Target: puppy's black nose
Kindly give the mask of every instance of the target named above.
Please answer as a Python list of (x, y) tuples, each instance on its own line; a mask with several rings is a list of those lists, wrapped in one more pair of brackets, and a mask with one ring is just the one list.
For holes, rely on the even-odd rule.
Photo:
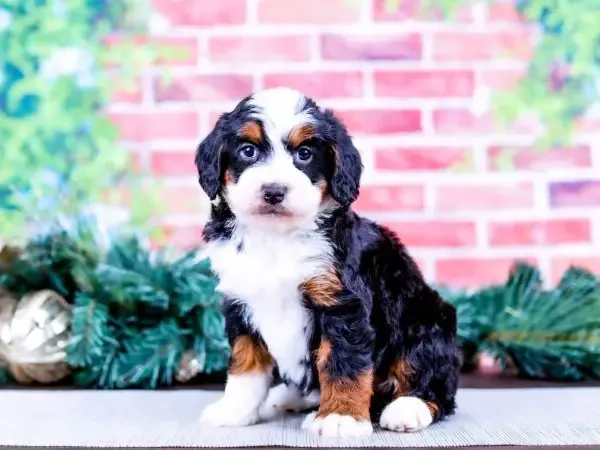
[(282, 202), (287, 192), (287, 186), (279, 183), (269, 183), (262, 186), (263, 195), (264, 201), (268, 203), (273, 205), (278, 204)]

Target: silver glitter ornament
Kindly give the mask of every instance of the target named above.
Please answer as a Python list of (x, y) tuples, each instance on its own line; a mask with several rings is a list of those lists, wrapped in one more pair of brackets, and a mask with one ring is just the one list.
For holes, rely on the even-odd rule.
[(70, 326), (72, 317), (71, 306), (59, 295), (55, 292), (50, 290), (43, 290), (25, 295), (18, 301), (12, 293), (0, 292), (0, 365), (6, 365), (10, 374), (18, 383), (27, 384), (36, 383), (47, 384), (59, 381), (70, 373), (69, 367), (66, 363), (66, 348), (70, 333)]

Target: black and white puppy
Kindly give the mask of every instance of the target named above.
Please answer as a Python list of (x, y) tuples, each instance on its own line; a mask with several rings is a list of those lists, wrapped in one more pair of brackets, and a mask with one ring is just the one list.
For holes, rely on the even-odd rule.
[(242, 100), (231, 112), (223, 114), (197, 150), (196, 159), (200, 185), (212, 201), (211, 214), (204, 231), (206, 249), (223, 295), (226, 327), (232, 350), (224, 396), (204, 410), (201, 420), (214, 426), (245, 426), (287, 411), (317, 410), (308, 414), (302, 426), (320, 435), (347, 437), (371, 434), (374, 422), (387, 429), (399, 431), (418, 431), (454, 412), (459, 369), (455, 309), (426, 284), (418, 268), (393, 232), (352, 212), (351, 205), (358, 195), (362, 168), (361, 158), (342, 122), (330, 110), (324, 109), (301, 93), (284, 87), (260, 91)]

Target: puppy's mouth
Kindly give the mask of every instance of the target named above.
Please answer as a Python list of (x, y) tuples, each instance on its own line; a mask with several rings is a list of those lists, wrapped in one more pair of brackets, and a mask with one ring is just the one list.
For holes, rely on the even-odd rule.
[(293, 213), (286, 208), (280, 205), (274, 205), (262, 204), (255, 208), (252, 214), (256, 216), (277, 217), (286, 218), (293, 217)]

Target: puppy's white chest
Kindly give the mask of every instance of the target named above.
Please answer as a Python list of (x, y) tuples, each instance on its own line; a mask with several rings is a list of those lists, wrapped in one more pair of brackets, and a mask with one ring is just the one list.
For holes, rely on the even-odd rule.
[(292, 381), (300, 384), (305, 376), (309, 352), (309, 339), (313, 329), (313, 322), (311, 314), (303, 305), (299, 285), (307, 279), (316, 276), (331, 264), (331, 247), (323, 237), (317, 234), (311, 234), (293, 239), (275, 235), (275, 236), (263, 235), (234, 236), (230, 241), (211, 244), (208, 250), (213, 269), (219, 277), (218, 291), (245, 304), (249, 322), (262, 337), (277, 363), (280, 373)]
[(298, 286), (305, 280), (319, 274), (331, 264), (331, 247), (324, 237), (317, 233), (313, 233), (292, 238), (278, 235), (270, 235), (266, 232), (253, 234), (235, 235), (229, 241), (221, 241), (209, 244), (208, 255), (211, 259), (212, 267), (219, 277), (218, 290), (222, 293), (256, 306), (273, 306), (286, 304), (298, 295)]

